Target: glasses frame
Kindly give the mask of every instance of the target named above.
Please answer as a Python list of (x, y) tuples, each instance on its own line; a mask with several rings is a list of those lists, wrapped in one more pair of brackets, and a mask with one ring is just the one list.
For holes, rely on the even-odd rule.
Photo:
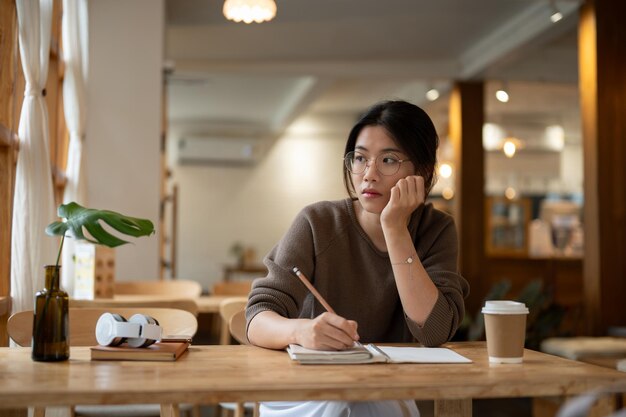
[(348, 158), (352, 154), (353, 156), (357, 154), (362, 155), (366, 157), (365, 155), (357, 151), (349, 151), (343, 158), (345, 167), (351, 174), (356, 175), (363, 175), (369, 167), (371, 167), (372, 160), (374, 161), (374, 165), (378, 173), (383, 176), (391, 176), (396, 174), (400, 169), (403, 162), (411, 162), (411, 159), (398, 159), (398, 165), (397, 169), (394, 173), (388, 174), (383, 173), (379, 168), (377, 162), (379, 158), (388, 155), (396, 155), (392, 152), (389, 152), (377, 155), (376, 157), (370, 158), (366, 158), (365, 167), (362, 172), (356, 173), (352, 171), (351, 166), (350, 160), (354, 158)]

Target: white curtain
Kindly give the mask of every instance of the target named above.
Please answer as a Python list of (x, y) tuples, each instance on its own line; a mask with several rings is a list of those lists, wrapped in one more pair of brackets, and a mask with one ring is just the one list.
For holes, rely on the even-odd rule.
[(45, 227), (56, 218), (54, 203), (48, 141), (48, 117), (45, 99), (41, 93), (46, 86), (51, 30), (53, 0), (16, 0), (19, 34), (19, 47), (26, 84), (18, 131), (20, 144), (17, 162), (12, 227), (11, 294), (13, 298), (13, 312), (33, 308), (34, 293), (43, 287), (44, 279), (44, 264), (55, 264), (58, 240), (45, 235)]
[[(87, 51), (88, 37), (88, 24), (87, 5), (85, 0), (63, 0), (63, 7), (62, 36), (64, 48), (65, 75), (63, 87), (65, 120), (69, 133), (69, 140), (68, 161), (66, 171), (67, 181), (63, 198), (64, 204), (73, 201), (84, 206), (86, 205), (85, 181), (83, 177), (82, 164), (83, 145), (85, 132), (86, 108), (85, 86), (86, 84), (88, 55)], [(72, 296), (74, 288), (74, 263), (73, 259), (75, 248), (74, 239), (65, 239), (62, 258), (62, 287)]]

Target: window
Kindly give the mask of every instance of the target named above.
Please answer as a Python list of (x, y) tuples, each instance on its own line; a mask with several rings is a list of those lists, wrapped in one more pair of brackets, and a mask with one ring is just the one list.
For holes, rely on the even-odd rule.
[[(8, 341), (6, 331), (6, 320), (8, 316), (8, 301), (10, 292), (11, 230), (16, 161), (19, 150), (17, 133), (25, 83), (18, 52), (18, 38), (15, 0), (0, 0), (0, 182), (0, 345), (6, 345)], [(68, 136), (63, 113), (62, 86), (64, 70), (60, 52), (61, 18), (62, 2), (58, 1), (54, 3), (52, 27), (52, 47), (50, 53), (49, 74), (46, 87), (46, 99), (48, 107), (50, 130), (50, 154), (55, 186), (55, 201), (60, 204), (65, 183), (65, 171), (67, 159)]]

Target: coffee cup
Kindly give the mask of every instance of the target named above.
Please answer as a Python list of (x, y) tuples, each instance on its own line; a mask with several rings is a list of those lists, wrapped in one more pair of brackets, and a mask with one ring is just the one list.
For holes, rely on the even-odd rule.
[(523, 353), (526, 329), (526, 318), (529, 312), (528, 308), (523, 303), (505, 300), (496, 300), (494, 301), (486, 301), (485, 305), (482, 310), (485, 322), (485, 326), (489, 359), (490, 363), (521, 363), (523, 360)]

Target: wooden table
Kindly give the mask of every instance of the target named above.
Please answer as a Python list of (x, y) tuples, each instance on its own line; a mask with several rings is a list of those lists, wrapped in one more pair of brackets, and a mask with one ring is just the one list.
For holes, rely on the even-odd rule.
[(89, 361), (89, 348), (72, 348), (70, 361), (57, 363), (32, 362), (29, 348), (0, 348), (0, 408), (86, 404), (115, 404), (149, 403), (157, 400), (164, 404), (185, 403), (209, 404), (219, 402), (281, 400), (351, 400), (434, 399), (436, 416), (471, 416), (471, 402), (473, 398), (531, 397), (577, 394), (618, 381), (626, 382), (625, 373), (532, 351), (526, 351), (524, 364), (489, 364), (484, 342), (449, 343), (451, 348), (475, 362), (470, 364), (429, 365), (425, 364), (317, 365), (301, 365), (291, 361), (285, 352), (268, 350), (250, 346), (194, 346), (176, 362), (107, 362)]

